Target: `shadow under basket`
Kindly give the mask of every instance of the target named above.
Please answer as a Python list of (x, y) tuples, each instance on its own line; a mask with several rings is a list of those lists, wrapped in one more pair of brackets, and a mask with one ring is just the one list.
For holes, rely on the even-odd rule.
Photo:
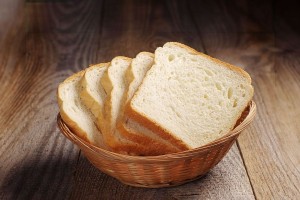
[(82, 139), (70, 131), (70, 130), (58, 114), (57, 120), (58, 126), (63, 134), (80, 148), (89, 161), (97, 168), (103, 172), (117, 179), (125, 184), (138, 187), (157, 188), (174, 186), (183, 184), (199, 178), (205, 174), (217, 164), (227, 153), (239, 135), (252, 121), (256, 113), (256, 104), (252, 101), (244, 112), (232, 131), (220, 138), (204, 146), (190, 150), (181, 152), (157, 156), (132, 156), (115, 153), (92, 145)]

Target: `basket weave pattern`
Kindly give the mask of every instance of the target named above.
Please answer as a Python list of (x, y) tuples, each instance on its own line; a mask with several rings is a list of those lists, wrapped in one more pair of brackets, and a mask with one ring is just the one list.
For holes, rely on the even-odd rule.
[(252, 101), (246, 111), (244, 112), (237, 125), (233, 130), (221, 138), (213, 142), (201, 147), (192, 150), (158, 156), (132, 156), (115, 153), (94, 146), (83, 140), (70, 131), (59, 115), (57, 119), (58, 126), (63, 134), (80, 148), (89, 161), (97, 168), (103, 172), (113, 177), (126, 184), (139, 187), (146, 187), (153, 188), (166, 187), (178, 185), (194, 180), (202, 176), (215, 166), (227, 153), (239, 135), (254, 118), (256, 111), (256, 104)]

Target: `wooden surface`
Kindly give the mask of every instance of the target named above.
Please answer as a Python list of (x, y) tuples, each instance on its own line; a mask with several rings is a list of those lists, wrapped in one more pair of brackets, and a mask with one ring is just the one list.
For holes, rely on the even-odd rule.
[[(300, 199), (300, 109), (298, 105), (300, 101), (300, 34), (298, 4), (290, 1), (240, 1), (236, 0), (224, 1), (161, 1), (157, 0), (127, 1), (91, 1), (55, 0), (19, 1), (2, 0), (0, 10), (0, 90), (1, 94), (0, 117), (0, 199)], [(59, 131), (56, 125), (56, 117), (58, 110), (56, 99), (56, 89), (59, 83), (71, 74), (93, 63), (108, 61), (117, 55), (134, 57), (139, 51), (151, 51), (168, 41), (182, 42), (210, 55), (245, 68), (252, 76), (258, 112), (255, 121), (241, 135), (227, 156), (210, 172), (203, 178), (178, 187), (158, 189), (144, 189), (127, 186), (95, 169), (81, 153), (79, 149), (66, 139)]]

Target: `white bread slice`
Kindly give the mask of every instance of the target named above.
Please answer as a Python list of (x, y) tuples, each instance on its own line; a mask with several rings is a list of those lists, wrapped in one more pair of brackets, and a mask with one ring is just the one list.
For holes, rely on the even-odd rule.
[(104, 118), (105, 124), (103, 132), (104, 138), (107, 143), (112, 149), (113, 151), (125, 154), (136, 155), (160, 155), (156, 148), (149, 148), (149, 146), (144, 146), (137, 143), (124, 138), (116, 128), (117, 121), (120, 119), (123, 114), (123, 110), (126, 96), (125, 92), (128, 87), (127, 82), (125, 78), (125, 74), (127, 70), (131, 63), (131, 59), (130, 58), (118, 56), (113, 59), (110, 64), (107, 70), (104, 74), (101, 79), (101, 83), (107, 94), (107, 97), (104, 104)]
[(128, 84), (129, 84), (126, 96), (126, 102), (127, 102), (131, 99), (139, 85), (141, 84), (144, 77), (148, 70), (152, 67), (154, 60), (154, 54), (149, 52), (140, 52), (133, 60), (132, 58), (132, 62), (130, 66), (126, 72), (126, 79)]
[[(123, 119), (119, 121), (117, 128), (120, 134), (125, 138), (132, 141), (142, 145), (146, 146), (150, 149), (153, 149), (157, 155), (159, 155), (168, 153), (172, 153), (180, 151), (180, 150), (169, 142), (164, 140), (141, 125), (128, 118), (124, 117)], [(126, 73), (126, 79), (128, 84), (129, 84), (125, 97), (126, 98), (125, 102), (128, 102), (132, 97), (138, 87), (141, 83), (146, 73), (151, 67), (154, 61), (154, 54), (147, 52), (141, 52), (132, 60), (131, 64)]]
[(100, 82), (101, 79), (106, 70), (109, 65), (109, 63), (99, 63), (101, 64), (94, 65), (86, 69), (83, 77), (81, 80), (81, 86), (80, 97), (85, 106), (92, 112), (96, 119), (96, 123), (99, 130), (102, 130), (104, 126), (103, 110), (105, 98), (106, 98), (106, 93)]
[(80, 81), (85, 71), (81, 71), (66, 79), (64, 82), (59, 85), (58, 90), (58, 102), (60, 110), (60, 114), (63, 120), (73, 132), (83, 139), (92, 144), (101, 148), (108, 149), (104, 142), (101, 132), (97, 128), (94, 122), (95, 118), (91, 112), (85, 107), (81, 101), (79, 96), (80, 86)]
[(122, 105), (124, 104), (123, 99), (124, 93), (127, 87), (127, 83), (125, 79), (125, 74), (127, 70), (131, 63), (131, 58), (123, 57), (119, 56), (114, 58), (111, 62), (109, 66), (103, 75), (100, 81), (107, 95), (104, 105), (104, 121), (105, 125), (103, 128), (103, 133), (105, 141), (112, 147), (119, 145), (120, 139), (115, 131), (117, 122), (122, 111)]
[(252, 98), (253, 94), (253, 89), (250, 76), (240, 68), (231, 65), (210, 57), (182, 44), (170, 42), (155, 50), (155, 63), (147, 74), (138, 90), (126, 108), (125, 115), (133, 119), (181, 148), (190, 149), (202, 146), (213, 141), (227, 133), (231, 130)]

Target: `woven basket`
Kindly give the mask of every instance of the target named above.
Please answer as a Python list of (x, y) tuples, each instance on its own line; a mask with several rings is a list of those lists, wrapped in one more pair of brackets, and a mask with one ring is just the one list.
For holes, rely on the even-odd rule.
[(57, 119), (58, 126), (63, 134), (80, 148), (89, 161), (97, 168), (103, 172), (117, 179), (125, 184), (140, 187), (154, 188), (167, 187), (178, 185), (194, 180), (202, 176), (215, 166), (227, 153), (239, 135), (254, 118), (256, 111), (256, 104), (252, 101), (233, 130), (221, 138), (204, 146), (191, 150), (158, 156), (132, 156), (120, 154), (108, 151), (92, 145), (80, 138), (70, 131), (59, 115)]

